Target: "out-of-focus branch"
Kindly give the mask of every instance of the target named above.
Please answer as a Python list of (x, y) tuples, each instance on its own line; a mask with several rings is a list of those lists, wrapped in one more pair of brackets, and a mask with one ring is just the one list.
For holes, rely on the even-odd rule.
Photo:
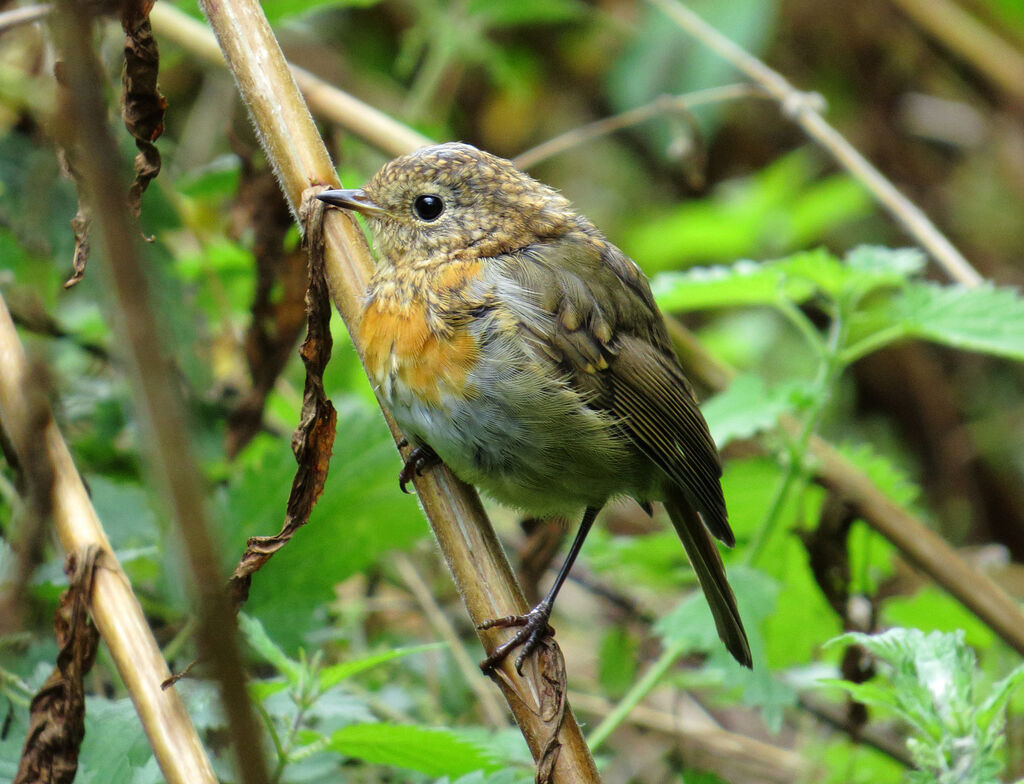
[(982, 280), (981, 276), (918, 207), (900, 193), (890, 181), (852, 146), (843, 136), (824, 120), (818, 110), (819, 96), (799, 91), (777, 72), (721, 34), (677, 0), (648, 0), (684, 30), (767, 90), (770, 95), (779, 101), (783, 109), (807, 134), (868, 189), (871, 193), (940, 264), (951, 278), (967, 286), (977, 286)]
[[(373, 107), (297, 66), (290, 66), (293, 78), (316, 115), (335, 124), (392, 155), (397, 156), (430, 144), (431, 140)], [(150, 17), (155, 31), (163, 39), (170, 40), (209, 63), (223, 66), (224, 57), (214, 36), (208, 28), (168, 3), (157, 3), (152, 9)]]
[(263, 784), (269, 781), (261, 748), (262, 735), (247, 693), (234, 615), (228, 601), (216, 551), (209, 533), (203, 502), (207, 492), (189, 448), (189, 429), (148, 296), (148, 286), (138, 247), (139, 232), (129, 212), (120, 176), (121, 163), (115, 141), (107, 124), (107, 108), (102, 98), (102, 75), (92, 48), (92, 21), (73, 0), (62, 0), (57, 5), (52, 27), (65, 66), (66, 90), (78, 150), (77, 167), (81, 187), (102, 240), (115, 313), (115, 326), (131, 367), (139, 418), (146, 440), (148, 456), (179, 531), (198, 600), (197, 636), (201, 655), (217, 681), (241, 780), (247, 784)]
[(39, 21), (49, 15), (52, 10), (52, 6), (48, 4), (39, 4), (9, 9), (0, 13), (0, 34), (18, 26)]
[(479, 702), (482, 711), (489, 725), (496, 728), (504, 728), (508, 726), (507, 716), (487, 681), (471, 658), (458, 634), (432, 594), (429, 587), (409, 557), (403, 553), (396, 553), (394, 560), (394, 566), (404, 582), (424, 611), (429, 621), (434, 628), (446, 641), (460, 671)]
[[(780, 782), (779, 784), (805, 780), (811, 771), (810, 766), (798, 753), (734, 732), (723, 729), (693, 710), (671, 713), (638, 704), (629, 713), (629, 723), (680, 739), (686, 759), (703, 768), (716, 772), (731, 780)], [(605, 718), (617, 707), (603, 697), (573, 692), (572, 699), (582, 712)]]
[[(262, 10), (254, 0), (204, 3), (204, 9), (257, 128), (262, 144), (293, 211), (296, 215), (304, 194), (312, 186), (338, 183), (333, 167)], [(526, 604), (499, 543), (474, 491), (440, 466), (415, 481), (417, 492), (473, 622), (525, 612)], [(570, 783), (599, 781), (594, 764), (570, 711), (564, 710), (552, 725), (551, 702), (554, 690), (532, 667), (524, 678), (517, 675), (510, 661), (499, 668), (497, 680), (536, 759), (549, 769), (550, 780)], [(374, 266), (363, 236), (352, 218), (333, 210), (325, 218), (326, 269), (332, 297), (351, 334), (358, 334), (359, 303)], [(481, 634), (486, 651), (491, 652), (509, 633), (492, 631)], [(401, 435), (389, 418), (392, 433), (398, 441)]]
[(680, 95), (662, 95), (645, 105), (570, 130), (519, 154), (512, 160), (520, 169), (528, 169), (542, 161), (600, 137), (640, 124), (656, 117), (687, 112), (700, 106), (751, 97), (770, 97), (756, 85), (746, 84), (734, 84), (710, 88)]
[[(163, 690), (160, 685), (170, 674), (128, 580), (115, 556), (58, 428), (51, 416), (44, 432), (44, 449), (53, 469), (52, 500), (52, 518), (63, 549), (68, 553), (82, 551), (91, 546), (101, 548), (102, 554), (94, 579), (90, 609), (95, 623), (113, 658), (132, 699), (164, 777), (172, 784), (214, 784), (216, 780), (212, 768), (181, 699), (175, 690)], [(22, 438), (28, 433), (22, 425), (30, 418), (26, 393), (30, 382), (27, 359), (5, 304), (0, 297), (0, 420), (20, 456), (38, 449), (38, 444), (25, 444)]]
[(1024, 99), (1024, 54), (980, 22), (951, 0), (892, 0), (904, 13), (947, 47), (1019, 101)]

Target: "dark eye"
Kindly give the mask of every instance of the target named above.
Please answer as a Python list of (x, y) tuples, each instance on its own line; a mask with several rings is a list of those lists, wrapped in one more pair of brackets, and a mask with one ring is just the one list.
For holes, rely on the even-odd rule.
[(444, 209), (444, 204), (441, 198), (435, 195), (420, 195), (415, 199), (413, 207), (416, 214), (419, 218), (425, 221), (432, 221), (439, 217)]

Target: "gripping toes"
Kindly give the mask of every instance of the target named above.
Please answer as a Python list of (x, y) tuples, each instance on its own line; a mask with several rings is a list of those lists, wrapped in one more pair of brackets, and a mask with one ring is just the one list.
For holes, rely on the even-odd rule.
[[(409, 494), (410, 492), (407, 488), (408, 483), (421, 474), (427, 469), (441, 463), (441, 458), (427, 445), (417, 445), (410, 452), (399, 475), (399, 485), (403, 493)], [(407, 446), (408, 442), (403, 440)]]
[(554, 635), (554, 630), (548, 623), (552, 607), (543, 602), (525, 615), (516, 615), (485, 621), (476, 627), (480, 630), (520, 627), (518, 632), (510, 639), (498, 646), (479, 666), (485, 672), (493, 671), (509, 654), (513, 649), (521, 645), (522, 649), (516, 659), (514, 668), (522, 676), (522, 668), (526, 658), (538, 648), (545, 637)]

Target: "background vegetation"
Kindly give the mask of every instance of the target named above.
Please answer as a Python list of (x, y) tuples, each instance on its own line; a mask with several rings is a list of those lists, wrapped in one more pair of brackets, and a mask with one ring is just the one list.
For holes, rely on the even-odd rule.
[[(958, 286), (911, 246), (914, 241), (773, 102), (750, 94), (684, 111), (670, 108), (639, 124), (577, 144), (529, 169), (562, 191), (650, 274), (663, 307), (697, 335), (709, 354), (687, 355), (726, 461), (724, 485), (739, 546), (725, 555), (754, 649), (755, 669), (744, 672), (721, 648), (680, 546), (663, 519), (624, 503), (605, 512), (556, 608), (554, 621), (568, 666), (570, 696), (607, 782), (902, 781), (990, 781), (1024, 776), (1024, 726), (1013, 694), (1020, 652), (904, 558), (833, 485), (823, 486), (812, 436), (823, 435), (897, 506), (925, 522), (1010, 595), (1024, 597), (1024, 403), (1024, 306), (1018, 293), (1024, 237), (1024, 80), (1013, 81), (1013, 63), (1024, 72), (1024, 10), (1012, 0), (966, 0), (958, 6), (1007, 46), (1007, 52), (964, 44), (965, 25), (941, 26), (943, 3), (718, 0), (690, 3), (704, 18), (801, 87), (824, 96), (830, 121), (937, 223), (992, 285)], [(338, 435), (327, 484), (310, 522), (257, 576), (240, 625), (274, 781), (532, 781), (529, 753), (492, 687), (474, 669), (481, 650), (414, 499), (397, 492), (398, 459), (344, 327), (337, 317), (325, 388), (338, 410)], [(163, 40), (159, 83), (168, 101), (161, 173), (144, 196), (140, 221), (159, 324), (190, 414), (189, 440), (202, 465), (221, 566), (228, 575), (250, 536), (278, 531), (295, 467), (288, 440), (302, 403), (303, 368), (292, 350), (302, 329), (306, 258), (227, 71), (202, 64), (190, 47)], [(509, 157), (573, 128), (673, 95), (742, 81), (731, 67), (642, 1), (525, 0), (316, 3), (279, 0), (263, 3), (289, 58), (435, 140), (460, 139)], [(180, 542), (151, 474), (120, 344), (114, 338), (107, 266), (93, 263), (80, 283), (68, 291), (76, 197), (54, 150), (59, 103), (46, 28), (27, 26), (0, 36), (0, 288), (29, 351), (48, 367), (53, 405), (96, 508), (173, 669), (194, 657), (191, 593)], [(47, 547), (20, 602), (20, 621), (0, 630), (0, 779), (13, 778), (27, 729), (29, 700), (57, 658), (51, 618), (65, 581), (59, 549)], [(144, 783), (161, 777), (111, 659), (102, 646), (91, 676), (78, 781)], [(536, 590), (562, 531), (493, 507), (491, 513), (529, 593)], [(200, 677), (178, 683), (220, 776), (234, 779), (214, 687)], [(346, 187), (362, 183), (391, 155), (367, 140), (327, 127), (327, 137)], [(13, 465), (0, 464), (0, 523), (10, 543), (29, 529)], [(101, 25), (97, 41), (114, 86), (121, 64), (121, 32)], [(5, 542), (0, 568), (12, 580), (23, 557)], [(911, 626), (876, 643), (842, 632), (875, 632)], [(127, 183), (132, 144), (122, 138)]]

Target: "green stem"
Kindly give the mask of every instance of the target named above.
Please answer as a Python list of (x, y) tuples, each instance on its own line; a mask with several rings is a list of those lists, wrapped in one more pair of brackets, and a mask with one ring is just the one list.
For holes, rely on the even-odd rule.
[(812, 349), (818, 358), (824, 361), (826, 352), (826, 347), (817, 328), (803, 312), (791, 300), (781, 298), (773, 305), (798, 331)]
[[(807, 457), (810, 440), (818, 428), (832, 394), (836, 382), (846, 365), (841, 350), (846, 334), (846, 322), (840, 309), (834, 314), (827, 343), (822, 341), (815, 329), (812, 344), (818, 348), (821, 360), (814, 385), (813, 404), (805, 414), (805, 418), (797, 438), (788, 445), (788, 466), (774, 494), (753, 542), (748, 549), (745, 560), (748, 565), (753, 565), (761, 555), (775, 530), (795, 486), (802, 491), (808, 474)], [(802, 312), (793, 306), (790, 320), (798, 326), (804, 322), (813, 328)]]
[(868, 336), (841, 352), (841, 361), (844, 366), (848, 366), (858, 359), (906, 336), (906, 331), (902, 325), (891, 325)]
[(586, 739), (592, 751), (596, 750), (626, 718), (639, 703), (660, 681), (665, 674), (689, 648), (687, 644), (675, 643), (664, 650), (659, 658), (634, 686), (626, 694), (618, 704), (590, 734)]

